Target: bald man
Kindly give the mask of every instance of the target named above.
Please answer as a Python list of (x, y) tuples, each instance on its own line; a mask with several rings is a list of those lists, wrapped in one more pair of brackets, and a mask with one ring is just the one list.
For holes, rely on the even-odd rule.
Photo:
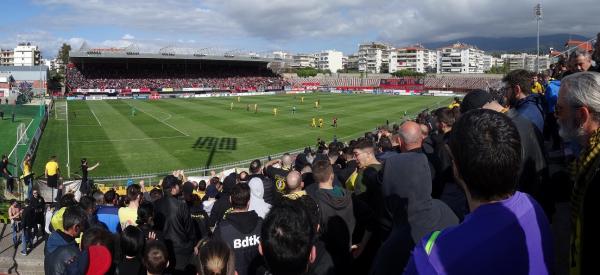
[(411, 121), (405, 121), (400, 127), (399, 132), (400, 140), (401, 140), (400, 144), (400, 148), (401, 152), (407, 152), (420, 151), (422, 146), (423, 139), (422, 130), (419, 124), (415, 122)]
[(401, 139), (401, 144), (400, 149), (402, 153), (406, 153), (410, 152), (415, 153), (421, 153), (425, 155), (428, 159), (429, 169), (431, 174), (431, 178), (434, 182), (432, 182), (432, 195), (439, 196), (443, 188), (438, 182), (434, 183), (437, 179), (436, 178), (436, 168), (435, 163), (439, 163), (439, 159), (438, 156), (432, 153), (428, 153), (423, 150), (423, 130), (421, 124), (411, 121), (405, 121), (401, 126), (399, 130), (399, 134)]
[(283, 196), (293, 200), (294, 200), (306, 195), (306, 193), (303, 189), (304, 185), (302, 181), (302, 178), (300, 173), (296, 171), (293, 171), (289, 172), (286, 178), (286, 189), (287, 193)]

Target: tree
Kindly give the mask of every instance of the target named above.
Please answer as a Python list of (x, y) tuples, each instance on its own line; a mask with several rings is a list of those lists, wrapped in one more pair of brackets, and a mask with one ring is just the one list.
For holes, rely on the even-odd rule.
[(489, 70), (484, 73), (488, 74), (506, 74), (509, 72), (509, 68), (507, 63), (505, 63), (501, 66), (492, 66)]
[(426, 76), (426, 74), (410, 70), (399, 70), (390, 74), (394, 75), (392, 76), (401, 77), (422, 77)]
[(64, 82), (64, 75), (63, 75), (56, 71), (53, 70), (49, 72), (48, 87), (51, 91), (54, 91), (59, 90), (63, 87), (62, 83)]
[(65, 67), (67, 63), (68, 65), (69, 57), (69, 52), (71, 51), (71, 47), (69, 44), (65, 43), (63, 43), (57, 54), (57, 58), (61, 63), (61, 65), (59, 67), (59, 71), (60, 73), (64, 73), (64, 65)]
[(309, 67), (304, 67), (306, 68), (302, 68), (296, 69), (296, 74), (300, 77), (311, 77), (316, 76), (319, 72), (317, 69)]

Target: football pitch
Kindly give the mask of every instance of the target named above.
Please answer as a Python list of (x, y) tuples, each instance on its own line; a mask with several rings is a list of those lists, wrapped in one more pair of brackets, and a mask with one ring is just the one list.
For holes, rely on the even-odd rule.
[[(75, 101), (56, 101), (38, 150), (34, 170), (39, 175), (43, 175), (45, 163), (49, 156), (56, 155), (65, 178), (71, 178), (80, 173), (79, 166), (81, 158), (87, 158), (90, 166), (100, 161), (100, 166), (90, 173), (90, 177), (122, 176), (146, 173), (159, 173), (177, 169), (199, 168), (271, 155), (315, 145), (317, 137), (330, 142), (334, 136), (343, 141), (358, 137), (389, 120), (390, 124), (401, 121), (405, 112), (412, 116), (428, 107), (433, 108), (447, 105), (449, 98), (417, 96), (355, 95), (315, 93), (308, 94), (240, 97), (239, 103), (237, 97), (189, 99), (135, 100)], [(311, 118), (323, 119), (324, 127), (311, 127)], [(332, 126), (333, 117), (338, 117), (338, 128)], [(316, 100), (320, 101), (320, 108), (315, 108)], [(279, 109), (276, 117), (273, 113), (274, 108)], [(254, 104), (258, 105), (258, 111), (254, 113)], [(295, 105), (296, 113), (291, 111)]]

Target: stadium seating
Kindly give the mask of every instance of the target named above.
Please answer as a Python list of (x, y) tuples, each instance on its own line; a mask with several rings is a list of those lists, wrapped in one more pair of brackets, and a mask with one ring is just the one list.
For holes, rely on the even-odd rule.
[(246, 90), (279, 89), (288, 84), (282, 78), (276, 75), (269, 70), (255, 67), (219, 67), (179, 66), (175, 65), (158, 67), (154, 65), (136, 66), (117, 66), (110, 64), (86, 64), (82, 66), (71, 64), (67, 69), (66, 81), (69, 88), (74, 89), (149, 89), (154, 91), (164, 88), (208, 88), (224, 90)]

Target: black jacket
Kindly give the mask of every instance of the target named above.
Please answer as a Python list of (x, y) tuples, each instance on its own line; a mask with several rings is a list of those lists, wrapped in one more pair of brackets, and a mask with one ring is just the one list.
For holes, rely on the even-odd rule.
[(349, 252), (352, 244), (352, 238), (356, 224), (356, 220), (354, 216), (354, 208), (351, 194), (344, 189), (341, 189), (342, 197), (336, 197), (331, 194), (329, 190), (320, 189), (317, 182), (306, 189), (307, 193), (316, 201), (321, 211), (321, 238), (325, 244), (327, 250), (331, 255), (336, 269), (339, 274), (346, 274), (352, 271), (350, 269), (352, 258)]
[(25, 228), (32, 229), (30, 228), (35, 228), (37, 223), (36, 222), (35, 208), (31, 205), (27, 205), (23, 210), (22, 219), (22, 226)]
[(419, 153), (404, 153), (386, 160), (384, 171), (382, 189), (384, 198), (385, 208), (389, 213), (393, 222), (392, 231), (387, 240), (383, 243), (373, 264), (372, 274), (389, 274), (401, 272), (407, 263), (414, 245), (430, 232), (458, 224), (458, 219), (447, 205), (438, 200), (432, 199), (431, 192), (429, 165), (425, 156)]
[(235, 267), (239, 275), (256, 274), (257, 270), (262, 264), (261, 258), (258, 252), (258, 246), (260, 239), (262, 220), (254, 211), (247, 211), (249, 212), (228, 213), (223, 220), (218, 223), (214, 233), (214, 237), (224, 241), (234, 250), (235, 256)]
[(547, 178), (547, 170), (546, 153), (543, 145), (544, 143), (542, 133), (528, 120), (512, 109), (506, 113), (513, 121), (520, 135), (522, 147), (522, 157), (521, 171), (519, 177), (519, 181), (518, 190), (530, 194), (547, 210), (547, 198), (543, 197), (549, 187), (543, 185)]
[(264, 192), (263, 199), (268, 203), (272, 205), (279, 201), (282, 195), (277, 189), (276, 185), (283, 186), (285, 189), (285, 178), (289, 172), (285, 170), (272, 167), (268, 167), (266, 170), (270, 172), (272, 177), (270, 178), (264, 175), (260, 174), (254, 174), (249, 176), (248, 182), (254, 178), (260, 178), (263, 183)]
[(315, 244), (316, 250), (316, 258), (314, 262), (309, 266), (309, 270), (308, 274), (315, 275), (336, 275), (336, 270), (333, 262), (332, 257), (326, 249), (325, 245), (322, 241), (318, 240)]
[(227, 210), (231, 208), (230, 198), (230, 194), (228, 193), (222, 193), (220, 197), (215, 201), (210, 213), (208, 220), (208, 227), (211, 228), (215, 226), (216, 226), (216, 224), (222, 220)]
[(181, 255), (185, 255), (193, 253), (193, 249), (196, 242), (196, 235), (194, 231), (194, 227), (191, 215), (184, 201), (178, 200), (169, 194), (165, 194), (164, 197), (155, 202), (155, 227), (161, 231), (165, 242), (170, 251), (170, 252)]
[(45, 201), (41, 195), (37, 195), (39, 196), (37, 198), (33, 197), (31, 198), (30, 203), (33, 208), (34, 208), (35, 216), (36, 223), (41, 224), (43, 224), (44, 219)]
[(67, 266), (75, 261), (80, 252), (77, 244), (72, 237), (61, 232), (57, 231), (60, 237), (66, 245), (62, 245), (49, 254), (45, 256), (44, 261), (44, 273), (47, 275), (53, 275), (66, 274), (67, 270)]

